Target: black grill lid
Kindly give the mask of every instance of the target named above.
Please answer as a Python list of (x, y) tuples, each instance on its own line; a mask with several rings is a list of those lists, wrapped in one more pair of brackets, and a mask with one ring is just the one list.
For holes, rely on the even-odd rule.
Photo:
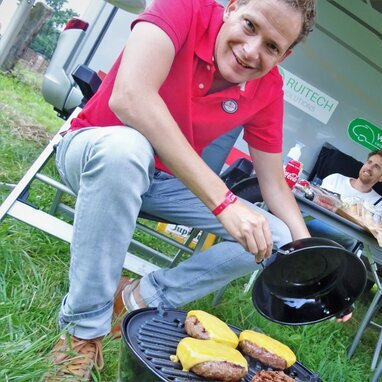
[[(135, 311), (126, 316), (123, 321), (122, 328), (122, 335), (124, 341), (129, 347), (145, 368), (149, 369), (160, 381), (188, 382), (193, 381), (212, 381), (200, 377), (191, 372), (183, 371), (180, 363), (175, 363), (170, 360), (170, 356), (176, 354), (176, 349), (179, 342), (182, 338), (187, 337), (184, 327), (184, 323), (187, 313), (173, 309), (147, 308)], [(284, 372), (300, 382), (322, 382), (317, 373), (313, 373), (298, 361)], [(272, 369), (246, 356), (249, 367), (248, 373), (243, 381), (250, 382), (255, 374), (262, 370), (272, 370)], [(229, 325), (234, 332), (239, 335), (242, 330), (234, 326)], [(124, 363), (123, 358), (119, 362)]]
[(319, 322), (339, 315), (343, 312), (347, 311), (361, 294), (365, 286), (367, 277), (364, 263), (355, 254), (346, 250), (334, 241), (322, 238), (307, 238), (294, 241), (281, 247), (279, 251), (273, 255), (272, 260), (258, 276), (252, 289), (252, 300), (257, 310), (268, 319), (281, 324), (294, 325), (304, 325)]

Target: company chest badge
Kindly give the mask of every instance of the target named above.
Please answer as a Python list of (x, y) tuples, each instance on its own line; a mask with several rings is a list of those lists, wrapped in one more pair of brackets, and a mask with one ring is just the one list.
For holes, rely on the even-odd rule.
[(238, 108), (238, 105), (236, 101), (232, 99), (227, 100), (222, 102), (222, 107), (224, 111), (231, 114), (236, 112)]

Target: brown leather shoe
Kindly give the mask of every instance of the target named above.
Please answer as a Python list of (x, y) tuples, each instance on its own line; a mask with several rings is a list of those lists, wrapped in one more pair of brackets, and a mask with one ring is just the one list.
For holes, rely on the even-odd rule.
[(64, 381), (77, 382), (90, 381), (91, 375), (91, 370), (95, 367), (100, 370), (103, 368), (104, 364), (102, 352), (102, 341), (103, 337), (87, 340), (77, 338), (73, 336), (68, 335), (64, 338), (61, 338), (53, 348), (51, 351), (51, 362), (58, 367), (57, 368), (44, 377), (44, 382), (60, 382)]
[(112, 336), (115, 338), (121, 338), (121, 329), (120, 327), (123, 317), (128, 313), (124, 304), (122, 297), (122, 293), (126, 286), (133, 284), (138, 284), (139, 280), (129, 278), (125, 276), (122, 276), (118, 285), (117, 290), (114, 296), (114, 301), (113, 316), (114, 324), (112, 328)]

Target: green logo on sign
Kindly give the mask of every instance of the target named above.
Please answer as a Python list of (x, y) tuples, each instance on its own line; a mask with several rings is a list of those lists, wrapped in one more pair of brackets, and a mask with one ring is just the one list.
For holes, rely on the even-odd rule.
[(382, 149), (382, 129), (373, 124), (365, 119), (358, 118), (352, 121), (351, 121), (348, 127), (348, 133), (351, 139), (357, 143), (371, 150)]

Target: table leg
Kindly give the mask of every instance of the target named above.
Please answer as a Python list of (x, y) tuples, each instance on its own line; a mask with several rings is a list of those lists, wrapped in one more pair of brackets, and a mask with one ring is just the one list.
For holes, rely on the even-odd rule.
[(358, 344), (359, 343), (364, 331), (371, 320), (372, 317), (375, 311), (379, 301), (382, 295), (382, 291), (378, 290), (363, 319), (354, 339), (349, 350), (347, 355), (349, 359), (350, 359), (354, 352)]
[(380, 330), (380, 332), (377, 343), (374, 353), (374, 354), (371, 366), (371, 370), (374, 370), (378, 361), (379, 355), (381, 350), (382, 342), (382, 330)]
[(364, 245), (364, 251), (366, 254), (371, 267), (375, 281), (377, 285), (377, 291), (363, 319), (354, 339), (348, 351), (347, 357), (350, 359), (359, 343), (364, 331), (370, 322), (372, 317), (377, 309), (382, 295), (382, 289), (380, 281), (377, 274), (377, 267), (368, 245)]
[(379, 363), (378, 367), (372, 378), (371, 382), (378, 382), (379, 380), (379, 378), (382, 372), (382, 359)]

